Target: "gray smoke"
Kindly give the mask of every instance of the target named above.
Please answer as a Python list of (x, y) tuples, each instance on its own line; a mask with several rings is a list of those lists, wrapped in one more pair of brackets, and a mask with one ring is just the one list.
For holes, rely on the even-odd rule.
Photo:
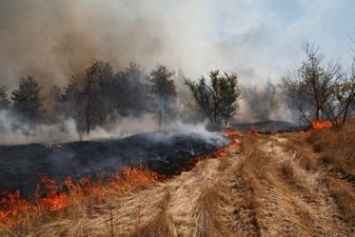
[(145, 67), (150, 68), (158, 62), (176, 68), (181, 68), (193, 79), (213, 69), (230, 70), (237, 71), (243, 80), (261, 81), (268, 77), (278, 79), (295, 66), (302, 58), (301, 44), (307, 40), (314, 41), (322, 45), (330, 57), (338, 58), (343, 56), (343, 60), (349, 61), (349, 35), (353, 34), (353, 25), (347, 19), (353, 15), (351, 3), (347, 1), (340, 1), (335, 4), (331, 1), (316, 0), (311, 2), (304, 0), (289, 2), (276, 1), (210, 0), (183, 0), (177, 1), (147, 0), (59, 0), (55, 1), (37, 0), (0, 0), (0, 80), (12, 89), (21, 76), (32, 74), (43, 83), (63, 86), (73, 73), (80, 71), (94, 59), (108, 61), (118, 68), (126, 66), (130, 61), (136, 61)]
[[(95, 60), (109, 61), (116, 71), (128, 65), (133, 60), (149, 70), (158, 63), (162, 63), (177, 70), (181, 68), (189, 78), (195, 79), (213, 69), (218, 69), (237, 72), (240, 81), (248, 81), (259, 82), (268, 77), (278, 79), (300, 62), (302, 55), (301, 44), (306, 40), (314, 40), (322, 45), (324, 49), (335, 49), (342, 54), (347, 51), (346, 35), (350, 30), (348, 21), (342, 20), (353, 14), (346, 0), (335, 4), (331, 1), (315, 1), (311, 2), (304, 0), (284, 3), (280, 1), (208, 0), (183, 0), (177, 1), (149, 0), (59, 0), (55, 1), (41, 0), (0, 0), (0, 85), (5, 84), (10, 92), (16, 88), (21, 77), (32, 74), (47, 91), (55, 84), (60, 87), (66, 86), (71, 76), (83, 70)], [(70, 127), (71, 121), (63, 123)], [(9, 122), (6, 118), (3, 123)]]
[(0, 6), (1, 37), (0, 44), (0, 54), (5, 56), (0, 57), (0, 78), (4, 79), (6, 84), (12, 84), (13, 80), (18, 81), (19, 77), (29, 74), (34, 75), (44, 86), (53, 83), (63, 87), (74, 72), (81, 70), (95, 59), (101, 59), (112, 62), (115, 66), (119, 66), (135, 59), (139, 54), (152, 55), (163, 47), (163, 43), (156, 34), (164, 35), (164, 27), (153, 19), (141, 20), (135, 17), (134, 10), (123, 1), (74, 1), (66, 0), (56, 1), (34, 0), (30, 1), (26, 0), (13, 1), (9, 0), (3, 0)]
[[(158, 61), (190, 72), (203, 71), (206, 60), (215, 56), (212, 48), (208, 50), (211, 46), (207, 44), (200, 28), (201, 19), (210, 7), (209, 1), (205, 2), (201, 11), (201, 0), (194, 3), (183, 1), (179, 3), (167, 3), (160, 1), (126, 1), (94, 0), (80, 1), (62, 0), (57, 1), (35, 0), (20, 0), (16, 1), (8, 0), (2, 0), (0, 4), (0, 73), (0, 79), (12, 89), (20, 77), (31, 74), (46, 87), (53, 84), (64, 86), (73, 74), (83, 69), (95, 59), (111, 62), (117, 69), (126, 66), (133, 60), (147, 67), (153, 67)], [(207, 51), (211, 54), (206, 57), (201, 54)]]

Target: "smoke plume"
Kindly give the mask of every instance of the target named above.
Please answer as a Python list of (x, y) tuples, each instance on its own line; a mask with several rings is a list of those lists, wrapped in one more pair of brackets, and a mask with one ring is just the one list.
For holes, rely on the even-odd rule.
[(339, 58), (342, 54), (348, 62), (349, 42), (348, 34), (352, 34), (352, 22), (347, 20), (353, 13), (349, 1), (341, 1), (335, 5), (332, 1), (310, 1), (302, 0), (291, 2), (269, 1), (265, 2), (234, 0), (219, 1), (213, 0), (183, 0), (179, 1), (143, 0), (79, 0), (75, 1), (65, 0), (52, 1), (40, 0), (1, 0), (0, 5), (0, 80), (12, 89), (20, 77), (31, 74), (46, 85), (55, 83), (60, 86), (64, 86), (72, 74), (81, 70), (94, 59), (108, 61), (118, 68), (126, 66), (129, 62), (134, 61), (150, 68), (157, 63), (163, 63), (173, 67), (183, 69), (190, 77), (195, 78), (213, 69), (232, 70), (238, 72), (240, 78), (247, 80), (263, 80), (267, 77), (278, 79), (294, 66), (302, 57), (301, 45), (306, 40), (317, 41), (332, 57)]
[[(204, 51), (208, 47), (203, 39), (203, 35), (198, 30), (200, 21), (184, 17), (180, 15), (193, 16), (200, 4), (184, 1), (180, 3), (161, 3), (161, 1), (116, 1), (102, 0), (75, 1), (65, 0), (56, 1), (34, 0), (21, 0), (17, 1), (3, 0), (0, 5), (0, 56), (0, 77), (11, 89), (20, 77), (30, 74), (35, 76), (46, 88), (53, 83), (63, 87), (73, 74), (81, 70), (95, 59), (109, 61), (116, 67), (122, 67), (128, 65), (132, 60), (149, 67), (161, 62), (183, 68), (188, 71), (201, 69), (201, 56), (201, 47)], [(200, 10), (196, 17), (200, 17), (204, 13)], [(195, 47), (198, 41), (202, 42), (199, 47)], [(191, 26), (185, 28), (186, 24)]]
[[(16, 88), (21, 77), (32, 75), (43, 86), (45, 94), (55, 85), (65, 87), (73, 75), (83, 70), (95, 60), (100, 60), (111, 63), (114, 71), (124, 68), (131, 62), (136, 62), (149, 70), (158, 63), (162, 63), (177, 70), (182, 69), (190, 79), (195, 79), (213, 69), (218, 69), (237, 72), (239, 81), (252, 81), (257, 83), (269, 77), (277, 80), (286, 72), (294, 67), (302, 56), (301, 45), (305, 40), (317, 40), (327, 49), (337, 48), (337, 52), (347, 52), (346, 42), (341, 35), (346, 35), (348, 24), (343, 15), (352, 16), (351, 8), (346, 1), (341, 1), (335, 5), (330, 1), (318, 1), (311, 2), (303, 0), (285, 4), (278, 1), (263, 2), (236, 0), (217, 1), (213, 0), (183, 0), (179, 1), (143, 0), (60, 0), (56, 1), (38, 0), (0, 0), (0, 85), (5, 84), (11, 93)], [(64, 124), (71, 129), (73, 121), (67, 120)], [(61, 128), (55, 127), (54, 131), (62, 131)], [(340, 18), (334, 11), (342, 13)], [(8, 122), (6, 118), (3, 123)]]

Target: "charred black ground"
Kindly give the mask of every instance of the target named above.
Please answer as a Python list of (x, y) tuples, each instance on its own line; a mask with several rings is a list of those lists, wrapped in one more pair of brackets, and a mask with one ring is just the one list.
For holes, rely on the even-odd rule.
[(161, 132), (152, 132), (150, 133), (144, 133), (121, 139), (116, 139), (67, 143), (48, 146), (41, 144), (34, 144), (10, 146), (0, 146), (0, 192), (20, 190), (22, 196), (29, 197), (33, 195), (35, 190), (36, 185), (41, 177), (46, 176), (52, 177), (60, 182), (65, 178), (69, 176), (75, 179), (79, 179), (83, 177), (104, 177), (118, 171), (123, 167), (134, 166), (141, 164), (162, 175), (169, 176), (173, 175), (190, 166), (194, 162), (193, 157), (210, 153), (220, 146), (225, 144), (226, 140), (218, 136), (207, 137), (193, 133), (176, 133), (172, 134)]
[[(0, 192), (19, 190), (24, 197), (32, 197), (40, 178), (48, 175), (61, 183), (67, 176), (77, 180), (84, 177), (103, 178), (118, 171), (124, 167), (129, 167), (141, 165), (164, 176), (170, 177), (191, 167), (194, 163), (193, 157), (210, 154), (228, 141), (218, 135), (204, 135), (188, 132), (152, 132), (134, 135), (126, 138), (64, 143), (51, 145), (37, 144), (32, 144), (8, 146), (0, 146)], [(305, 128), (283, 121), (263, 121), (265, 122), (231, 124), (230, 129), (242, 131), (255, 131), (261, 133), (299, 131)]]

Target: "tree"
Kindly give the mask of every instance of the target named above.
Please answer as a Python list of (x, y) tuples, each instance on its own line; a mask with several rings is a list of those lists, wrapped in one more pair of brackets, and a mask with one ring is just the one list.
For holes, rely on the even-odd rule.
[(159, 118), (159, 128), (162, 124), (163, 120), (174, 115), (176, 104), (176, 93), (174, 81), (170, 78), (176, 73), (170, 70), (164, 65), (158, 64), (156, 68), (150, 74), (150, 81), (156, 107), (157, 107), (157, 111)]
[(339, 64), (333, 63), (329, 63), (327, 67), (322, 66), (323, 56), (319, 54), (318, 49), (312, 45), (306, 44), (305, 47), (305, 51), (307, 58), (297, 72), (293, 77), (284, 78), (283, 83), (283, 88), (288, 99), (288, 103), (292, 111), (296, 113), (298, 117), (310, 124), (324, 120), (328, 120), (335, 126), (340, 126), (345, 122), (351, 102), (354, 98), (354, 93), (355, 87), (354, 80), (346, 78), (341, 72), (341, 68)]
[(242, 93), (243, 98), (249, 109), (251, 113), (257, 120), (264, 121), (269, 119), (273, 111), (277, 108), (278, 104), (277, 95), (277, 87), (268, 79), (267, 83), (260, 88), (258, 88), (255, 86), (251, 86), (243, 88)]
[(7, 94), (7, 87), (5, 85), (1, 85), (3, 86), (0, 86), (0, 110), (4, 110), (9, 109), (10, 103), (10, 101)]
[(350, 76), (345, 78), (340, 82), (332, 88), (331, 98), (326, 104), (324, 108), (326, 118), (331, 121), (334, 126), (340, 126), (345, 123), (346, 119), (353, 113), (353, 106), (355, 103), (355, 69), (353, 64), (352, 72)]
[(124, 116), (138, 116), (147, 110), (148, 105), (147, 100), (147, 83), (142, 82), (145, 77), (143, 69), (137, 64), (131, 63), (128, 67), (119, 72), (115, 75), (114, 80), (110, 88), (110, 94), (116, 109), (119, 115)]
[(233, 74), (229, 75), (226, 71), (223, 75), (219, 75), (219, 70), (210, 72), (210, 85), (207, 85), (204, 77), (202, 77), (196, 82), (185, 81), (188, 87), (189, 87), (196, 101), (203, 113), (207, 116), (210, 121), (212, 125), (218, 127), (222, 125), (222, 121), (226, 126), (229, 120), (234, 116), (238, 108), (238, 104), (237, 102), (240, 95), (237, 80), (237, 75)]
[(73, 76), (65, 91), (64, 101), (69, 104), (70, 110), (70, 115), (76, 119), (78, 134), (82, 134), (84, 133), (89, 134), (92, 129), (97, 125), (102, 124), (106, 119), (110, 106), (108, 102), (107, 95), (108, 86), (113, 79), (113, 72), (110, 64), (101, 61), (97, 61), (83, 72)]
[(16, 112), (23, 116), (23, 117), (33, 121), (39, 119), (41, 112), (42, 103), (43, 99), (40, 94), (42, 89), (38, 82), (31, 75), (25, 78), (21, 78), (20, 83), (18, 89), (12, 92), (12, 96), (11, 98), (13, 102), (13, 106), (15, 111)]

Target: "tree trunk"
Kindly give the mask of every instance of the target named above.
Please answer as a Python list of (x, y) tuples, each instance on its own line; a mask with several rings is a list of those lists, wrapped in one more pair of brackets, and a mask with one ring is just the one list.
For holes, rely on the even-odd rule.
[(163, 110), (159, 109), (159, 129), (161, 127), (162, 123), (162, 111)]

